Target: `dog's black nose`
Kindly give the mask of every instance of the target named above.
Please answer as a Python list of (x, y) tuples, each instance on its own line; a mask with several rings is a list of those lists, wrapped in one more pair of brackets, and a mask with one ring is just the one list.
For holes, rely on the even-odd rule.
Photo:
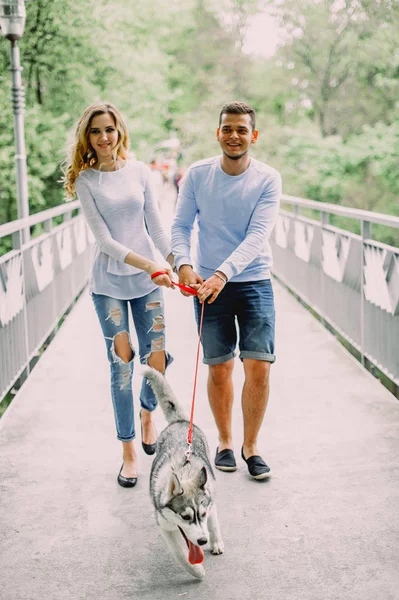
[(197, 540), (197, 542), (199, 546), (205, 545), (207, 542), (208, 541), (206, 537), (202, 537)]

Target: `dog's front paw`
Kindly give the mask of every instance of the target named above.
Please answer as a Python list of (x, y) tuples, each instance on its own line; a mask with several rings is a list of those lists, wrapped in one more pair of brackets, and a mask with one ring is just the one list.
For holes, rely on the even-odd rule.
[(215, 555), (219, 555), (223, 553), (224, 553), (224, 544), (221, 538), (212, 541), (211, 546), (211, 553)]
[(205, 576), (205, 570), (203, 566), (201, 565), (190, 565), (190, 567), (189, 569), (191, 574), (198, 579), (203, 579)]

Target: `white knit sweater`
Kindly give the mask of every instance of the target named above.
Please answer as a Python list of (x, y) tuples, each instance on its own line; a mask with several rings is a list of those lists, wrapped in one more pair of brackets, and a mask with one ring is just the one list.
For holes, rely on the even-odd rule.
[(152, 260), (154, 259), (154, 245), (165, 259), (171, 251), (169, 240), (162, 227), (158, 204), (149, 169), (142, 161), (128, 160), (120, 170), (109, 172), (101, 172), (91, 168), (81, 172), (75, 183), (78, 197), (81, 203), (84, 214), (96, 240), (93, 253), (89, 288), (91, 293), (101, 294), (120, 299), (127, 299), (141, 297), (151, 292), (156, 287), (147, 273), (124, 263), (125, 256), (132, 251)]

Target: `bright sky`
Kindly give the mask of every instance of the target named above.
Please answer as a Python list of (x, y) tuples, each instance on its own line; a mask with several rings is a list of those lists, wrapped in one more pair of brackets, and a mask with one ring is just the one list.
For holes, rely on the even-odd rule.
[(254, 16), (250, 19), (250, 23), (247, 34), (247, 39), (243, 49), (246, 53), (259, 55), (269, 57), (275, 53), (280, 37), (281, 33), (274, 19), (266, 14), (259, 14)]

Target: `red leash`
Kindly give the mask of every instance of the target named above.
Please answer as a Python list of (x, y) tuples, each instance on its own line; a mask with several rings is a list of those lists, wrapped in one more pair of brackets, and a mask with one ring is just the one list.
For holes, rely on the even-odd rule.
[[(172, 284), (185, 291), (193, 295), (197, 295), (197, 291), (194, 289), (190, 287), (183, 285), (172, 280)], [(164, 274), (168, 274), (168, 272), (166, 271), (160, 271), (156, 272), (151, 275), (151, 279), (153, 279), (159, 276)]]
[[(186, 453), (186, 457), (188, 452), (191, 454), (191, 449), (193, 426), (194, 410), (197, 380), (199, 360), (200, 344), (201, 337), (202, 333), (203, 319), (205, 302), (204, 304), (203, 302), (202, 307), (200, 320), (199, 331), (197, 350), (196, 363), (195, 371), (193, 392), (192, 401), (192, 405), (190, 419), (190, 424), (187, 438), (187, 442), (189, 446), (189, 448)], [(189, 459), (189, 455), (187, 458)]]
[[(203, 303), (201, 312), (197, 350), (195, 371), (191, 411), (189, 428), (187, 438), (188, 449), (185, 453), (187, 461), (190, 461), (193, 431), (193, 425), (195, 402), (196, 391), (198, 371), (201, 335), (202, 335), (203, 320), (204, 310), (205, 303)], [(184, 285), (172, 281), (173, 285), (174, 285), (187, 292), (193, 295), (197, 295), (197, 291), (194, 289)], [(167, 271), (161, 271), (151, 274), (151, 280), (162, 274), (167, 274)]]

